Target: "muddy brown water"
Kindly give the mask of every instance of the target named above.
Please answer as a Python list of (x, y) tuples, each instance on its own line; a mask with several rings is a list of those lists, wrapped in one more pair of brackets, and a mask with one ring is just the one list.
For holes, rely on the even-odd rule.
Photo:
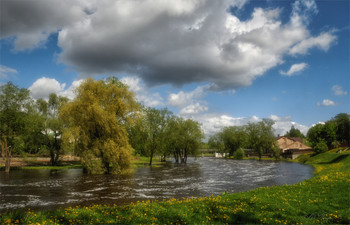
[(122, 205), (137, 201), (210, 196), (222, 194), (224, 192), (231, 193), (250, 190), (259, 187), (297, 183), (312, 177), (313, 167), (297, 163), (249, 160), (238, 161), (214, 158), (189, 158), (187, 165), (177, 164), (170, 162), (160, 167), (137, 168), (131, 175), (88, 175), (83, 173), (82, 169), (48, 170), (15, 170), (7, 174), (0, 170), (0, 212), (17, 209), (51, 209), (79, 205), (104, 204), (115, 204)]

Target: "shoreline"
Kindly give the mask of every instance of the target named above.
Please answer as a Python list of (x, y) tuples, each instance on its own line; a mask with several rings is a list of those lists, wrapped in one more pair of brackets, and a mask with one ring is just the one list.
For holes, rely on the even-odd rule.
[(84, 207), (71, 207), (48, 211), (17, 211), (4, 214), (0, 222), (4, 223), (17, 221), (24, 224), (32, 223), (51, 224), (71, 224), (102, 223), (107, 224), (154, 223), (158, 224), (163, 223), (200, 224), (247, 223), (280, 224), (324, 224), (335, 223), (346, 224), (350, 222), (348, 189), (350, 191), (350, 167), (350, 152), (338, 154), (329, 152), (310, 157), (306, 163), (315, 167), (314, 177), (296, 184), (258, 188), (250, 191), (209, 197), (190, 199), (171, 199), (166, 201), (144, 202), (134, 203), (125, 206), (95, 205)]

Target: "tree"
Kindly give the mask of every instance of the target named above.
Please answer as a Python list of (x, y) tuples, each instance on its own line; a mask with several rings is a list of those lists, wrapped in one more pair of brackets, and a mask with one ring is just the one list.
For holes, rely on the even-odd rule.
[(41, 114), (44, 120), (43, 127), (43, 132), (45, 139), (44, 145), (48, 148), (50, 155), (50, 161), (53, 166), (57, 165), (62, 149), (62, 139), (63, 123), (59, 116), (59, 112), (62, 106), (69, 101), (67, 97), (58, 96), (54, 93), (50, 93), (48, 102), (42, 99), (37, 99), (37, 106), (38, 110)]
[(169, 127), (168, 129), (172, 132), (167, 137), (167, 148), (172, 151), (176, 162), (186, 163), (188, 155), (197, 155), (202, 140), (204, 136), (199, 123), (190, 119), (185, 120), (182, 118), (177, 117), (173, 117), (169, 122)]
[(114, 78), (110, 78), (105, 81), (95, 81), (92, 79), (88, 79), (79, 86), (76, 91), (76, 96), (74, 100), (64, 105), (61, 110), (60, 117), (68, 126), (65, 132), (66, 142), (74, 142), (76, 152), (80, 155), (83, 164), (89, 173), (100, 173), (122, 172), (128, 169), (132, 162), (132, 154), (133, 150), (129, 142), (127, 130), (127, 126), (134, 122), (138, 112), (139, 106), (134, 97), (133, 93), (129, 91), (126, 85)]
[(350, 144), (350, 114), (344, 113), (339, 113), (341, 114), (337, 114), (332, 120), (335, 124), (337, 126), (336, 133), (337, 137), (337, 141), (342, 144), (346, 144), (348, 147)]
[(268, 119), (263, 119), (263, 120), (257, 123), (248, 123), (247, 127), (246, 128), (248, 136), (248, 146), (253, 149), (255, 150), (255, 151), (258, 155), (260, 160), (263, 153), (267, 153), (272, 151), (272, 152), (276, 158), (277, 158), (279, 154), (279, 150), (278, 150), (276, 141), (275, 136), (273, 132), (273, 127), (272, 127), (274, 123), (272, 120)]
[(318, 153), (323, 153), (328, 151), (328, 147), (326, 143), (323, 141), (322, 141), (318, 143), (314, 146), (314, 149), (315, 153), (320, 154)]
[(210, 148), (212, 148), (216, 149), (222, 153), (224, 153), (225, 148), (223, 134), (222, 136), (222, 132), (218, 132), (220, 133), (217, 133), (213, 135), (209, 138), (208, 145), (209, 143)]
[(240, 148), (241, 148), (246, 144), (247, 140), (247, 134), (244, 127), (240, 126), (231, 126), (223, 128), (222, 134), (224, 141), (225, 150), (228, 151), (230, 156), (233, 156), (234, 152), (235, 152)]
[(152, 165), (152, 161), (153, 157), (156, 153), (162, 153), (164, 148), (165, 148), (166, 133), (167, 119), (171, 114), (167, 109), (158, 110), (153, 108), (147, 108), (145, 112), (146, 113), (144, 126), (144, 130), (146, 134), (146, 137), (144, 145), (150, 159), (149, 165)]
[(308, 141), (310, 142), (313, 148), (318, 144), (318, 143), (323, 142), (329, 147), (331, 147), (334, 142), (337, 138), (337, 134), (336, 133), (337, 129), (336, 124), (331, 121), (328, 121), (324, 124), (318, 124), (310, 128), (307, 134)]
[(31, 103), (31, 99), (29, 95), (29, 91), (23, 88), (21, 89), (16, 86), (13, 83), (9, 82), (7, 84), (0, 87), (0, 143), (3, 157), (5, 157), (5, 172), (10, 172), (10, 167), (12, 154), (14, 150), (18, 147), (18, 138), (24, 132), (26, 118), (28, 114), (28, 107)]
[(298, 129), (293, 126), (295, 125), (292, 125), (291, 129), (283, 136), (290, 137), (296, 137), (305, 138), (304, 134)]
[(238, 150), (237, 148), (237, 152), (236, 150), (233, 156), (235, 158), (233, 159), (242, 160), (244, 158), (245, 154), (245, 152), (243, 148), (239, 148)]
[(234, 152), (238, 150), (240, 148), (245, 146), (247, 142), (247, 134), (245, 130), (245, 127), (241, 126), (228, 126), (230, 127), (225, 127), (218, 133), (212, 136), (209, 140), (209, 142), (213, 148), (216, 148), (223, 153), (229, 153), (230, 156), (233, 156)]

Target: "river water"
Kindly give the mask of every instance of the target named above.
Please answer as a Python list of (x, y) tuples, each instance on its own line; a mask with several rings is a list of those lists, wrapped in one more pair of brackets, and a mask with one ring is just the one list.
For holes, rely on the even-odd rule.
[(213, 158), (189, 158), (186, 165), (177, 164), (169, 162), (165, 166), (157, 167), (138, 168), (131, 175), (88, 175), (83, 173), (82, 169), (48, 170), (12, 170), (8, 176), (0, 170), (0, 211), (4, 211), (22, 208), (41, 209), (51, 209), (79, 205), (104, 204), (127, 204), (133, 202), (146, 200), (195, 197), (218, 195), (224, 192), (232, 193), (254, 189), (259, 187), (297, 183), (312, 177), (313, 167), (297, 163), (249, 160), (242, 161)]

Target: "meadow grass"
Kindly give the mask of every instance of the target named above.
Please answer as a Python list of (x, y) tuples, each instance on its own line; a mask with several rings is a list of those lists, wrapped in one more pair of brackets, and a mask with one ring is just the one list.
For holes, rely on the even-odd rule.
[(118, 224), (350, 224), (350, 218), (350, 153), (336, 153), (329, 152), (309, 157), (304, 161), (315, 167), (315, 177), (293, 185), (288, 185), (259, 188), (251, 191), (232, 194), (223, 194), (219, 196), (177, 200), (137, 202), (126, 206), (108, 205), (95, 205), (88, 207), (72, 207), (50, 211), (21, 210), (2, 214), (0, 220), (2, 224)]

